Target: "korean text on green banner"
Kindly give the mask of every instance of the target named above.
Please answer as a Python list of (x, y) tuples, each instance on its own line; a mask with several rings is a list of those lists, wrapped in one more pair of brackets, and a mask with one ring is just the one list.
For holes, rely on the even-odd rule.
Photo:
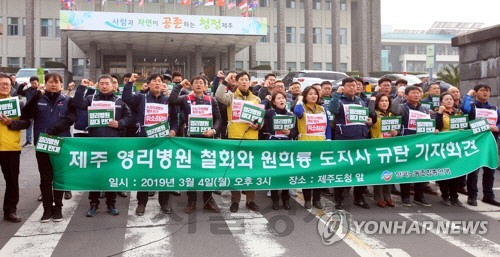
[(198, 138), (66, 138), (59, 155), (51, 155), (54, 172), (54, 188), (60, 190), (105, 191), (150, 191), (225, 190), (262, 190), (296, 188), (317, 188), (410, 183), (442, 180), (462, 176), (482, 167), (496, 168), (498, 164), (498, 156), (496, 143), (491, 133), (483, 133), (473, 134), (471, 130), (460, 130), (447, 132), (423, 134), (383, 139), (336, 141), (299, 141), (279, 140), (271, 141), (243, 140), (218, 140)]

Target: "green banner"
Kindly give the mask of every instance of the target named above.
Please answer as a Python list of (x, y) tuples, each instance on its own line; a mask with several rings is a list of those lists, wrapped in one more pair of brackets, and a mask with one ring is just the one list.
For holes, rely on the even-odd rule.
[(468, 127), (468, 123), (469, 119), (468, 115), (456, 115), (454, 116), (450, 116), (450, 130), (465, 129), (469, 128)]
[(144, 127), (147, 137), (151, 138), (166, 137), (168, 136), (170, 131), (169, 126), (168, 120), (148, 127)]
[(472, 130), (473, 134), (475, 134), (485, 132), (490, 130), (490, 126), (487, 119), (485, 118), (479, 118), (481, 119), (476, 119), (469, 122), (471, 130)]
[(417, 134), (424, 133), (434, 133), (436, 128), (436, 123), (434, 119), (417, 119), (416, 122), (416, 132)]
[(385, 117), (381, 117), (381, 132), (389, 132), (393, 130), (399, 130), (401, 127), (402, 121), (402, 117), (398, 116), (383, 116)]
[(40, 133), (39, 136), (37, 144), (36, 142), (36, 146), (35, 150), (39, 152), (41, 152), (58, 155), (60, 153), (62, 145), (64, 138), (55, 136), (48, 135), (45, 133)]
[(350, 105), (348, 113), (346, 115), (346, 120), (348, 120), (347, 123), (364, 123), (367, 121), (369, 114), (369, 109), (365, 107), (359, 106)]
[(293, 115), (274, 115), (272, 119), (273, 125), (272, 123), (273, 129), (273, 131), (279, 131), (287, 129), (293, 129), (295, 126), (295, 116)]
[(89, 106), (88, 111), (88, 127), (108, 127), (108, 123), (114, 120), (114, 110), (112, 109), (92, 109)]
[(137, 191), (238, 190), (264, 190), (286, 188), (317, 188), (409, 183), (448, 179), (464, 175), (483, 166), (496, 168), (498, 164), (498, 156), (496, 143), (491, 133), (474, 134), (469, 129), (435, 134), (423, 134), (383, 139), (316, 141), (301, 141), (279, 140), (271, 141), (243, 140), (219, 140), (194, 138), (66, 138), (59, 156), (51, 155), (54, 172), (54, 188), (60, 190), (105, 191)]
[(244, 121), (247, 121), (251, 123), (257, 120), (257, 124), (262, 125), (265, 114), (265, 110), (257, 106), (250, 103), (245, 102), (243, 105), (241, 112), (240, 119)]
[(212, 118), (202, 117), (194, 117), (190, 115), (189, 118), (188, 127), (188, 131), (189, 135), (202, 135), (204, 131), (209, 130), (213, 128), (213, 120)]
[(20, 104), (19, 103), (19, 98), (15, 97), (10, 97), (8, 98), (0, 99), (0, 114), (3, 114), (10, 118), (19, 117), (21, 116)]

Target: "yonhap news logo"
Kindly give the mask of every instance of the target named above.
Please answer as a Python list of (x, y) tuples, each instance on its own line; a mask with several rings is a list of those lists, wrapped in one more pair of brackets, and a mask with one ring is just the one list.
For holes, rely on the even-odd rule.
[(318, 232), (322, 240), (325, 245), (330, 245), (336, 242), (343, 240), (346, 236), (350, 229), (350, 214), (344, 211), (340, 210), (341, 211), (330, 212), (326, 213), (319, 218), (317, 226), (318, 228)]

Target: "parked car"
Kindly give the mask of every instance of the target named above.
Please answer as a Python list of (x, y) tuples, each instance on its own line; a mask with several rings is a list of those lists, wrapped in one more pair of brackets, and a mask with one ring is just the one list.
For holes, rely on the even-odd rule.
[[(35, 68), (23, 68), (19, 70), (18, 71), (16, 75), (16, 79), (19, 84), (21, 84), (25, 82), (29, 85), (29, 81), (30, 77), (35, 76), (37, 76), (37, 69)], [(46, 69), (44, 69), (44, 74), (46, 74), (50, 72), (50, 70)]]
[(285, 76), (283, 80), (287, 89), (292, 82), (300, 82), (302, 91), (306, 87), (316, 83), (320, 83), (324, 81), (329, 81), (333, 83), (340, 79), (340, 80), (346, 77), (348, 77), (346, 73), (340, 72), (328, 71), (301, 70), (303, 71), (295, 71), (291, 72)]

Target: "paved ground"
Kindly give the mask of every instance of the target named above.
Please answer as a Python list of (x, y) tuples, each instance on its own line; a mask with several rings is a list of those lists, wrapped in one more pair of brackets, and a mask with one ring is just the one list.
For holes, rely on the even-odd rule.
[[(144, 217), (138, 217), (133, 213), (137, 204), (134, 192), (126, 198), (118, 198), (117, 205), (121, 215), (114, 217), (106, 214), (104, 202), (97, 216), (93, 218), (84, 217), (88, 206), (87, 193), (75, 191), (72, 199), (64, 201), (64, 222), (39, 223), (43, 208), (37, 200), (39, 179), (33, 147), (23, 149), (20, 180), (21, 193), (18, 214), (24, 218), (22, 223), (13, 224), (0, 220), (0, 256), (170, 256), (245, 256), (249, 257), (272, 256), (437, 256), (500, 256), (500, 209), (480, 202), (478, 207), (441, 206), (438, 196), (427, 195), (433, 207), (404, 207), (400, 205), (400, 198), (394, 197), (398, 205), (394, 208), (378, 208), (370, 198), (371, 210), (366, 210), (353, 206), (350, 199), (345, 209), (350, 213), (350, 231), (344, 239), (331, 245), (325, 245), (318, 231), (318, 221), (322, 229), (325, 224), (319, 221), (319, 217), (334, 210), (332, 197), (323, 197), (324, 211), (314, 209), (310, 212), (301, 207), (302, 201), (300, 192), (292, 201), (292, 210), (272, 211), (270, 199), (266, 197), (266, 191), (258, 192), (256, 200), (262, 210), (257, 213), (249, 211), (244, 207), (244, 196), (240, 205), (240, 213), (229, 213), (229, 192), (215, 198), (222, 211), (219, 215), (203, 211), (199, 200), (196, 214), (188, 215), (182, 211), (188, 200), (184, 193), (179, 197), (171, 196), (171, 204), (174, 211), (170, 216), (160, 212), (156, 197), (150, 199)], [(367, 226), (358, 232), (354, 223), (396, 221), (408, 224), (416, 221), (433, 223), (451, 221), (483, 221), (486, 234), (463, 234), (464, 226), (455, 227), (457, 233), (443, 233), (432, 229), (426, 230), (417, 225), (409, 234), (372, 233), (375, 225)], [(0, 179), (0, 198), (4, 199), (5, 181)], [(500, 182), (497, 175), (495, 186), (500, 187)], [(464, 203), (467, 198), (461, 194), (461, 199)], [(499, 188), (495, 191), (500, 196)]]

